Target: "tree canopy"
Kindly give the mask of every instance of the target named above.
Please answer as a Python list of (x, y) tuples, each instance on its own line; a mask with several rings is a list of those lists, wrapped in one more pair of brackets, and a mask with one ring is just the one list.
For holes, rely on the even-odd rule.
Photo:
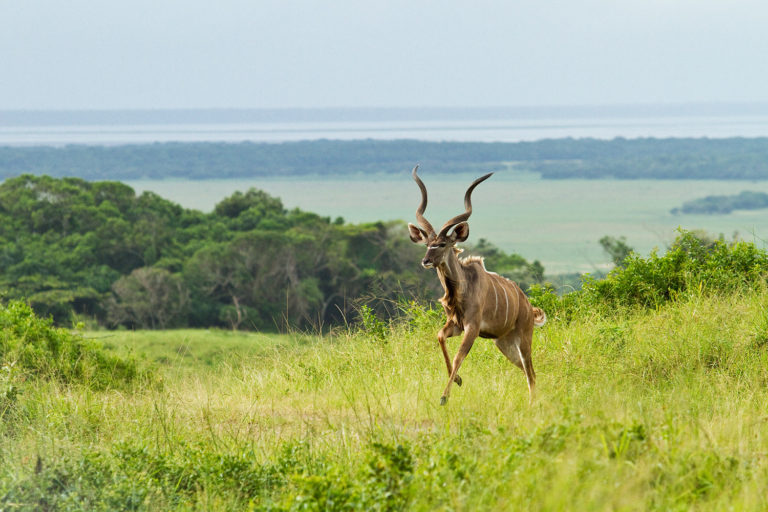
[[(440, 286), (432, 274), (420, 268), (421, 249), (410, 242), (403, 223), (395, 222), (353, 225), (296, 209), (287, 211), (280, 200), (256, 189), (238, 192), (218, 203), (211, 214), (185, 209), (148, 191), (138, 195), (127, 185), (117, 182), (92, 182), (77, 178), (22, 175), (0, 184), (0, 294), (7, 299), (26, 299), (37, 312), (66, 324), (75, 312), (106, 325), (157, 328), (184, 326), (210, 326), (274, 330), (288, 326), (305, 328), (336, 325), (352, 318), (361, 302), (368, 301), (378, 314), (386, 315), (394, 300), (437, 296)], [(543, 271), (538, 263), (530, 264), (520, 257), (505, 254), (484, 240), (475, 252), (497, 259), (508, 274), (527, 276), (532, 283)]]

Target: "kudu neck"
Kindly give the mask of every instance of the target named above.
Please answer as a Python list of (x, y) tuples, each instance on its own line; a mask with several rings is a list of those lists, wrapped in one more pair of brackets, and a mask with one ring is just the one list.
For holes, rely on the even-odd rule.
[(448, 290), (447, 282), (455, 283), (454, 284), (460, 286), (464, 283), (464, 273), (463, 268), (458, 259), (456, 252), (452, 250), (447, 256), (436, 268), (439, 277), (444, 289)]

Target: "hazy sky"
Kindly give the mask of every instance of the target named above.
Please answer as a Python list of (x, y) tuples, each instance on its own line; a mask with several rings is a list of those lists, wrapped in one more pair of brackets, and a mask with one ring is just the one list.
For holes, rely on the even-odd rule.
[(764, 0), (463, 0), (329, 0), (324, 2), (305, 0), (0, 0), (0, 109), (223, 108), (378, 106), (485, 106), (574, 105), (673, 102), (768, 101), (768, 2)]

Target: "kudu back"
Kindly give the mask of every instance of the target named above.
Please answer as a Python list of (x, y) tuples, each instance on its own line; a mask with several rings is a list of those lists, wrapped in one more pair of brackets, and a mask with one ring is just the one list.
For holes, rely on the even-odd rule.
[[(425, 268), (434, 268), (444, 290), (444, 294), (440, 301), (445, 311), (446, 321), (437, 336), (445, 361), (449, 378), (441, 399), (441, 406), (447, 402), (452, 383), (463, 384), (458, 371), (477, 337), (494, 339), (496, 346), (508, 359), (525, 373), (529, 391), (529, 399), (533, 401), (535, 386), (535, 373), (531, 357), (532, 340), (534, 326), (543, 326), (547, 317), (542, 309), (532, 307), (526, 296), (517, 284), (497, 274), (486, 270), (482, 258), (473, 257), (458, 259), (460, 251), (455, 245), (466, 240), (469, 234), (468, 220), (472, 212), (471, 195), (475, 187), (490, 177), (493, 173), (487, 174), (475, 180), (466, 191), (464, 199), (465, 212), (458, 215), (447, 221), (437, 232), (424, 216), (427, 203), (427, 192), (424, 184), (417, 174), (418, 164), (411, 173), (420, 189), (422, 198), (416, 213), (418, 225), (408, 224), (411, 241), (426, 245), (427, 250), (421, 264)], [(451, 360), (446, 347), (446, 339), (463, 333), (463, 337), (455, 357)]]

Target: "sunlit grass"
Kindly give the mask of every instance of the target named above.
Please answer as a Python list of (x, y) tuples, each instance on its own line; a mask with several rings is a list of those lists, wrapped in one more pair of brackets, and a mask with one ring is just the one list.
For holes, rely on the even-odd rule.
[[(454, 387), (446, 407), (438, 404), (447, 376), (435, 337), (440, 321), (429, 313), (394, 326), (384, 342), (364, 333), (339, 332), (335, 337), (280, 336), (212, 331), (91, 333), (116, 351), (129, 350), (153, 360), (163, 377), (161, 386), (139, 385), (134, 390), (98, 392), (46, 383), (32, 384), (20, 399), (18, 413), (3, 424), (1, 504), (32, 503), (40, 494), (60, 508), (109, 509), (119, 502), (149, 509), (197, 508), (227, 510), (244, 507), (330, 509), (364, 508), (437, 510), (765, 510), (768, 479), (768, 291), (760, 290), (743, 295), (717, 296), (696, 293), (653, 311), (619, 311), (607, 316), (583, 314), (570, 324), (554, 320), (534, 334), (534, 362), (538, 377), (536, 402), (529, 407), (524, 374), (506, 361), (489, 340), (478, 340), (462, 367), (463, 387)], [(43, 470), (34, 472), (38, 455)]]
[(83, 333), (86, 338), (100, 342), (106, 349), (122, 355), (130, 354), (138, 356), (167, 369), (194, 369), (213, 368), (221, 364), (237, 364), (244, 359), (290, 347), (295, 348), (309, 343), (318, 337), (296, 333), (283, 335), (279, 334), (223, 330), (217, 329), (179, 329), (163, 331), (142, 330), (96, 331)]

